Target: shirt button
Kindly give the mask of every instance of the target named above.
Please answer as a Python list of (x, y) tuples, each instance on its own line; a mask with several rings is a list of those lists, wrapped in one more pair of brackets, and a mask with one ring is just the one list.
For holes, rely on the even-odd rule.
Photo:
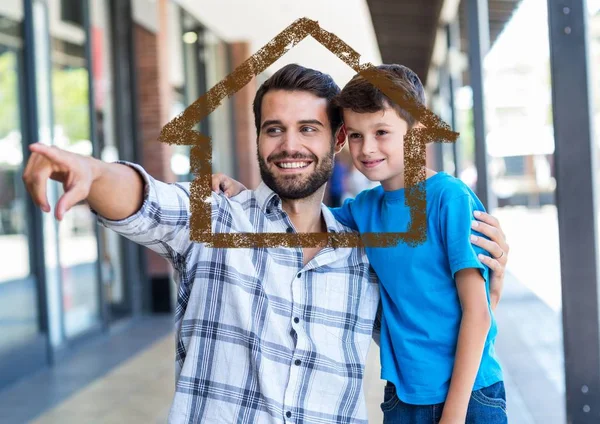
[(286, 229), (287, 234), (288, 233), (292, 233), (294, 232), (293, 228), (289, 227)]
[(298, 273), (297, 276), (297, 278), (301, 278), (301, 273)]
[(290, 411), (287, 411), (286, 413), (286, 417), (289, 418), (291, 418), (292, 414)]
[(297, 317), (294, 318), (294, 323), (297, 323), (295, 324), (299, 323), (300, 319)]
[(295, 359), (295, 364), (296, 366), (300, 366), (301, 364), (301, 360), (297, 359), (296, 361)]
[(271, 209), (266, 209), (266, 214), (271, 214)]

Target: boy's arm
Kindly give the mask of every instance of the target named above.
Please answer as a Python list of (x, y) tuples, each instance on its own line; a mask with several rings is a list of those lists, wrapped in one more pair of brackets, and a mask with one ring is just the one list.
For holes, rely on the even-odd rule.
[(440, 212), (440, 225), (449, 267), (455, 282), (463, 313), (458, 336), (454, 367), (449, 390), (442, 416), (442, 423), (464, 423), (470, 397), (479, 368), (486, 339), (491, 323), (487, 285), (490, 270), (482, 262), (478, 255), (489, 253), (483, 249), (472, 244), (470, 238), (472, 234), (482, 238), (482, 234), (472, 229), (472, 218), (474, 211), (482, 208), (470, 194), (460, 194), (443, 200)]
[(341, 207), (333, 208), (329, 208), (332, 213), (337, 221), (350, 228), (358, 232), (358, 226), (353, 216), (352, 209), (354, 206), (355, 199), (346, 199)]
[(479, 269), (470, 268), (461, 270), (456, 273), (455, 279), (463, 313), (460, 327), (453, 371), (449, 390), (444, 407), (440, 424), (456, 424), (465, 422), (470, 397), (479, 368), (486, 339), (491, 323), (484, 280)]

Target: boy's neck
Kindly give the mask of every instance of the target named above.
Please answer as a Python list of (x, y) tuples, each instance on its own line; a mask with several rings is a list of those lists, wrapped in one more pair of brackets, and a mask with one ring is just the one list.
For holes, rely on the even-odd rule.
[[(393, 191), (402, 189), (406, 188), (405, 186), (404, 169), (399, 174), (384, 181), (381, 181), (381, 185), (385, 191)], [(424, 169), (420, 170), (425, 172), (425, 179), (428, 179), (437, 174), (438, 173), (427, 168), (422, 168)]]

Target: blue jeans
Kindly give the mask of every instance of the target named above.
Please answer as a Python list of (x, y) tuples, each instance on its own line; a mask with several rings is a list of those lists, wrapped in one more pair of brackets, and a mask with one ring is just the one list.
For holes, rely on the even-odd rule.
[[(388, 382), (385, 388), (384, 402), (380, 405), (384, 415), (384, 424), (438, 424), (441, 418), (444, 403), (429, 405), (413, 405), (404, 403), (398, 398), (394, 384)], [(466, 424), (507, 424), (506, 401), (505, 391), (503, 382), (498, 382), (490, 386), (472, 392), (467, 411)]]

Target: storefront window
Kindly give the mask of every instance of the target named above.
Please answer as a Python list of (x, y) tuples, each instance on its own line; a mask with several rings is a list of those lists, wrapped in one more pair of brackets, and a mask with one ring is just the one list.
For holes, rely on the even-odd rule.
[(24, 169), (24, 161), (23, 154), (26, 141), (23, 136), (24, 119), (22, 115), (23, 99), (23, 42), (22, 7), (19, 0), (10, 0), (0, 5), (0, 243), (0, 331), (0, 357), (7, 353), (27, 344), (39, 334), (36, 280), (31, 276), (26, 202), (27, 194), (21, 177)]
[[(85, 54), (86, 32), (81, 24), (83, 9), (77, 8), (66, 14), (62, 0), (52, 0), (48, 2), (50, 18), (53, 110), (54, 114), (53, 137), (54, 145), (84, 155), (92, 155), (93, 151), (90, 130), (90, 120), (89, 65)], [(84, 332), (100, 320), (99, 286), (97, 275), (97, 268), (98, 255), (95, 220), (86, 203), (82, 202), (72, 208), (59, 225), (58, 239), (62, 286), (62, 298), (64, 330), (66, 337), (71, 338)], [(60, 186), (59, 197), (63, 193)]]
[(21, 23), (0, 14), (0, 152), (0, 220), (0, 257), (6, 266), (0, 267), (0, 282), (23, 278), (29, 275), (29, 258), (25, 204), (25, 192), (21, 177), (24, 165), (23, 160), (23, 149), (21, 109), (21, 98), (22, 84), (20, 80), (22, 74), (21, 65), (22, 46)]
[[(193, 103), (226, 76), (230, 70), (228, 46), (186, 12), (182, 12), (180, 24), (180, 41), (183, 45), (183, 64), (185, 80), (183, 88), (183, 95), (186, 107)], [(220, 106), (207, 117), (196, 125), (195, 130), (212, 137), (213, 143), (212, 168), (213, 172), (222, 172), (232, 176), (236, 175), (232, 144), (231, 117), (231, 99), (227, 98), (222, 101)], [(194, 176), (189, 173), (189, 146), (174, 146), (173, 159), (171, 165), (179, 180), (191, 180)]]
[[(114, 93), (113, 66), (111, 52), (111, 32), (109, 0), (100, 0), (92, 3), (91, 16), (91, 39), (93, 66), (94, 107), (96, 122), (97, 139), (101, 159), (106, 162), (113, 162), (119, 159), (119, 151), (116, 136), (116, 119), (114, 105)], [(122, 269), (121, 239), (118, 234), (101, 226), (99, 233), (102, 240), (101, 246), (102, 250), (100, 255), (102, 283), (106, 302), (110, 305), (111, 319), (117, 319), (129, 313), (130, 309)]]

